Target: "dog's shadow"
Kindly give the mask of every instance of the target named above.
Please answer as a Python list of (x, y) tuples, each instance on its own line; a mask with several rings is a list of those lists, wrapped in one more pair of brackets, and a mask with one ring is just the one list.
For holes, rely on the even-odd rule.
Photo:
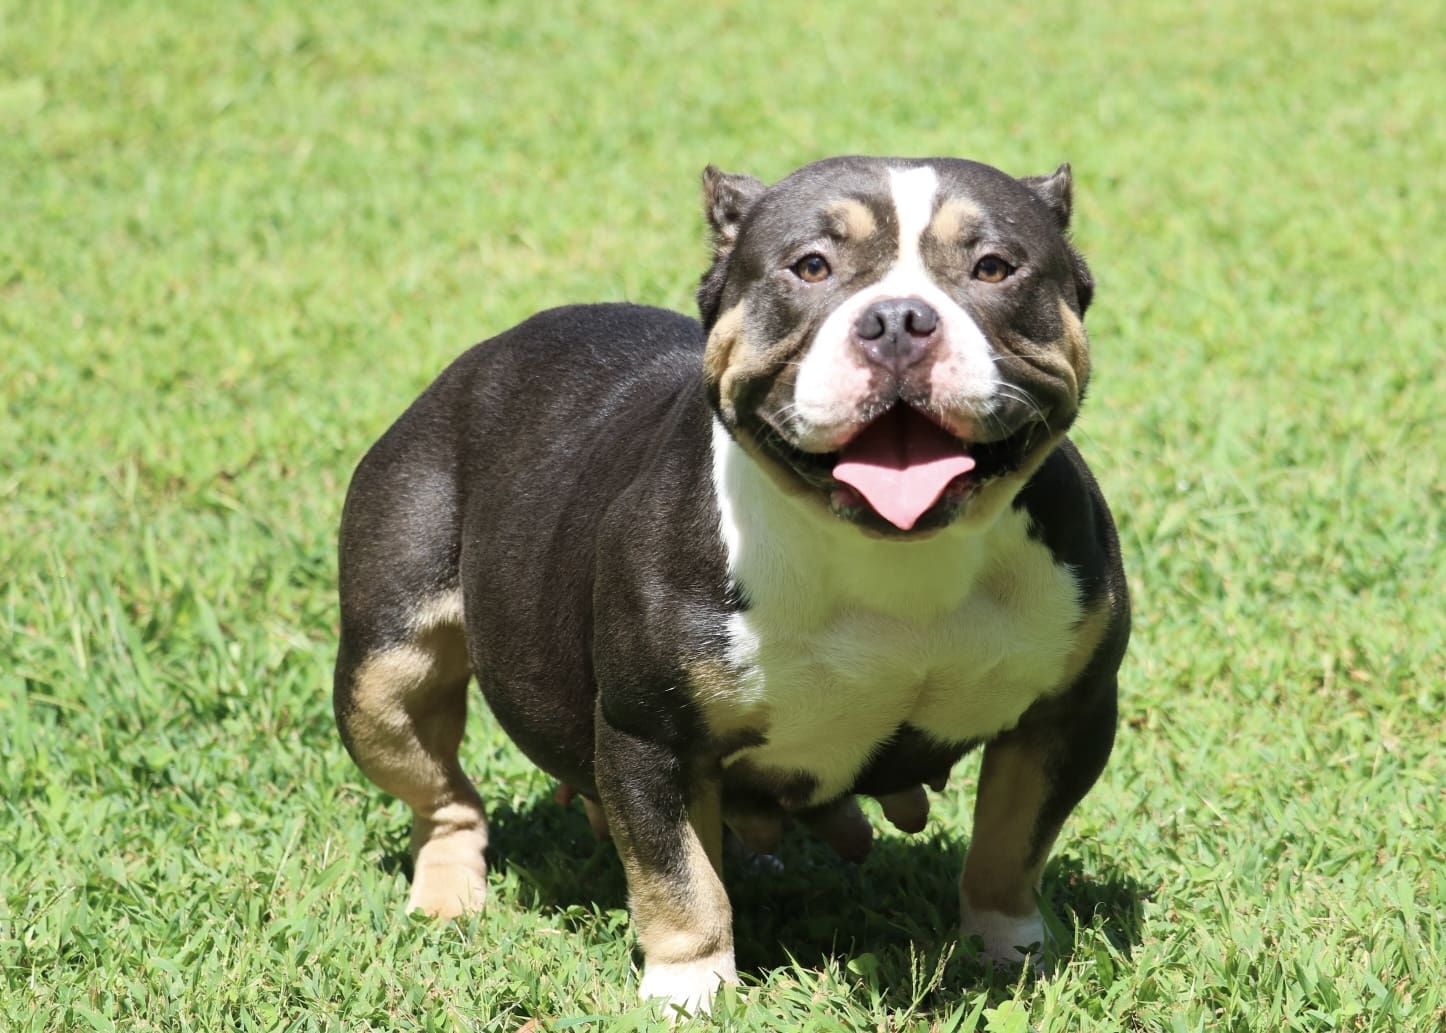
[[(967, 991), (985, 990), (1001, 999), (1012, 995), (1019, 973), (992, 969), (977, 959), (974, 944), (959, 942), (957, 879), (968, 840), (939, 830), (906, 837), (889, 831), (878, 833), (866, 862), (850, 865), (800, 827), (787, 834), (777, 857), (783, 868), (731, 856), (725, 866), (725, 880), (734, 911), (735, 947), (740, 972), (757, 978), (792, 963), (815, 970), (835, 961), (893, 1008), (906, 1008), (922, 997), (925, 1007), (946, 1007)], [(499, 805), (491, 809), (488, 861), (495, 874), (515, 876), (519, 907), (564, 913), (626, 907), (626, 883), (613, 844), (595, 840), (579, 807), (558, 805), (549, 795), (539, 795), (520, 809)], [(1141, 903), (1149, 893), (1135, 876), (1111, 867), (1087, 866), (1067, 851), (1051, 859), (1044, 874), (1042, 900), (1056, 943), (1048, 968), (1055, 971), (1075, 957), (1079, 930), (1098, 929), (1115, 950), (1128, 957), (1141, 940)], [(411, 874), (404, 831), (390, 842), (382, 866)]]

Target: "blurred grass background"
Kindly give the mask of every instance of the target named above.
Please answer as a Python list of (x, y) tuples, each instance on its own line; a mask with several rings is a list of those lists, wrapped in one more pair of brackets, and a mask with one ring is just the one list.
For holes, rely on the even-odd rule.
[(402, 918), (406, 818), (355, 772), (334, 735), (327, 696), (334, 639), (334, 531), (351, 466), (453, 354), (540, 308), (573, 301), (626, 299), (687, 310), (705, 258), (696, 176), (706, 162), (772, 179), (813, 158), (842, 152), (976, 157), (1020, 175), (1075, 165), (1075, 234), (1101, 282), (1090, 320), (1097, 376), (1077, 435), (1119, 517), (1138, 613), (1115, 761), (1067, 828), (1044, 886), (1067, 943), (1053, 977), (1036, 985), (985, 973), (955, 941), (954, 875), (967, 837), (972, 763), (963, 764), (922, 837), (885, 836), (861, 870), (836, 865), (802, 838), (787, 844), (783, 877), (731, 877), (748, 988), (719, 1007), (724, 1028), (1011, 1030), (1438, 1029), (1443, 1025), (1446, 681), (1442, 619), (1443, 175), (1441, 19), (1435, 4), (1357, 2), (988, 6), (718, 4), (248, 3), (0, 2), (0, 829), (0, 1025), (19, 1030), (628, 1028), (638, 1026), (619, 865), (476, 709), (466, 756), (494, 812), (494, 903), (481, 919), (444, 927)]

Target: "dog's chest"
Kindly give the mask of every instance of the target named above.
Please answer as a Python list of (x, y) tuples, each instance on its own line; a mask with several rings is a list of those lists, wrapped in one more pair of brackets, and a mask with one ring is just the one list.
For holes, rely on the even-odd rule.
[(1024, 513), (1009, 513), (982, 539), (946, 539), (898, 550), (862, 550), (856, 555), (808, 553), (790, 559), (822, 564), (813, 568), (773, 555), (771, 567), (735, 570), (752, 604), (729, 621), (731, 690), (705, 708), (719, 726), (749, 729), (764, 741), (724, 756), (725, 767), (744, 761), (748, 768), (783, 778), (805, 773), (816, 786), (808, 802), (821, 802), (847, 790), (878, 747), (906, 724), (945, 744), (987, 738), (1013, 726), (1032, 701), (1059, 689), (1081, 611), (1077, 581), (1044, 546), (1029, 537)]

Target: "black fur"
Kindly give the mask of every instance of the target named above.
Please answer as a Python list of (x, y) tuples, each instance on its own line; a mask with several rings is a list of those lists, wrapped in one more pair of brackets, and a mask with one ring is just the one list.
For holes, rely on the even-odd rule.
[[(684, 878), (681, 839), (688, 808), (705, 784), (721, 792), (725, 811), (775, 814), (812, 794), (812, 776), (759, 772), (743, 761), (723, 770), (721, 757), (760, 740), (757, 732), (712, 733), (698, 706), (698, 661), (726, 666), (728, 619), (750, 607), (749, 587), (730, 580), (713, 484), (711, 438), (720, 400), (702, 375), (706, 330), (748, 293), (752, 340), (772, 340), (827, 315), (830, 294), (816, 294), (819, 311), (800, 317), (797, 301), (765, 285), (779, 241), (828, 231), (807, 199), (823, 188), (866, 205), (887, 240), (895, 216), (879, 199), (881, 165), (856, 158), (805, 168), (775, 188), (710, 169), (704, 178), (705, 209), (713, 231), (714, 259), (697, 292), (703, 324), (675, 313), (632, 305), (582, 305), (550, 310), (468, 351), (447, 368), (365, 456), (348, 491), (341, 537), (342, 638), (335, 706), (345, 738), (354, 701), (350, 677), (365, 657), (413, 636), (416, 606), (461, 587), (468, 661), (498, 721), (524, 753), (552, 776), (607, 804), (609, 817), (641, 865), (663, 878)], [(1076, 575), (1083, 611), (1113, 599), (1109, 630), (1074, 685), (1031, 706), (1007, 737), (1031, 742), (1046, 756), (1049, 790), (1035, 834), (1039, 851), (1099, 774), (1113, 742), (1115, 674), (1128, 636), (1128, 602), (1115, 532), (1100, 491), (1074, 447), (1066, 441), (1050, 454), (1012, 502), (1030, 516), (1031, 534)], [(1023, 183), (976, 163), (939, 164), (945, 182), (966, 182), (1001, 238), (1028, 240), (1039, 278), (1011, 289), (1041, 291), (1039, 299), (981, 293), (970, 305), (980, 324), (1050, 342), (1063, 332), (1051, 285), (1068, 280), (1071, 306), (1082, 315), (1093, 293), (1088, 269), (1066, 239), (1071, 193), (1068, 168)], [(978, 741), (938, 742), (906, 724), (884, 731), (851, 791), (892, 794), (936, 778)], [(884, 242), (858, 242), (861, 271), (887, 266)], [(1061, 431), (1074, 416), (1075, 399), (1060, 401)], [(845, 286), (855, 292), (879, 274), (863, 272)], [(1057, 388), (1042, 380), (1035, 387), (1041, 399)]]

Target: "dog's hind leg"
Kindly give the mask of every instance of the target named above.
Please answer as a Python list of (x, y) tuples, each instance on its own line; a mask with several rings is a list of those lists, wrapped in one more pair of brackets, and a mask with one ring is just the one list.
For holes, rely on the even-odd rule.
[(450, 480), (398, 446), (396, 432), (381, 441), (359, 468), (348, 497), (341, 535), (341, 643), (335, 671), (334, 704), (337, 722), (348, 751), (368, 778), (411, 808), (414, 870), (409, 908), (446, 918), (481, 907), (485, 898), (487, 827), (482, 802), (457, 758), (465, 727), (470, 666), (464, 632), (462, 593), (457, 581), (457, 518)]
[[(482, 801), (459, 764), (458, 753), (465, 725), (469, 669), (460, 624), (419, 622), (417, 633), (408, 640), (363, 650), (343, 648), (337, 664), (335, 698), (338, 723), (351, 755), (370, 780), (408, 805), (414, 815), (411, 842), (414, 870), (409, 908), (446, 918), (480, 908), (485, 898), (487, 829)], [(436, 617), (450, 605), (448, 600), (433, 600), (425, 617)]]

